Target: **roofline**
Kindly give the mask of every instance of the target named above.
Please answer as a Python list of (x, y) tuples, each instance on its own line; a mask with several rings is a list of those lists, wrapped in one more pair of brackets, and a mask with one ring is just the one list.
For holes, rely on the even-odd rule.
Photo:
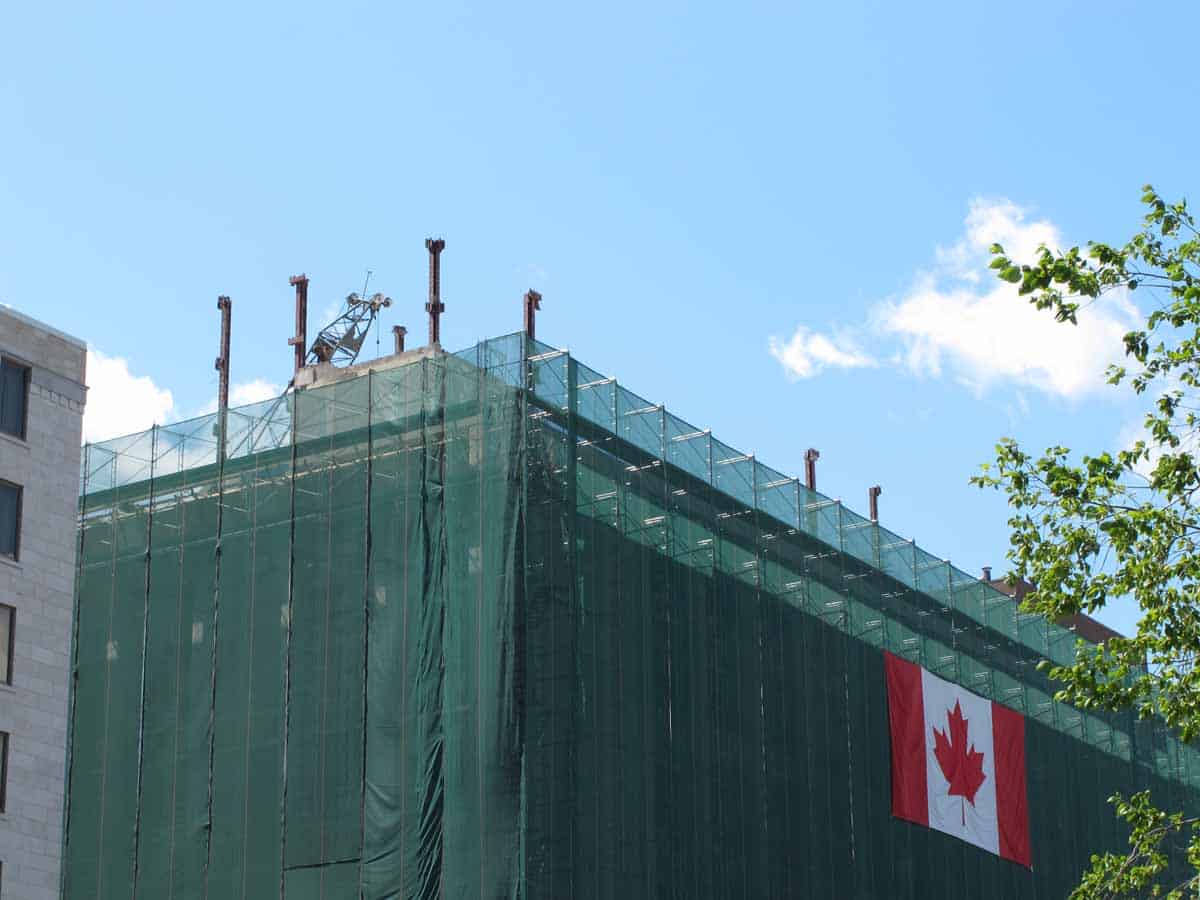
[(86, 351), (87, 345), (85, 341), (60, 330), (42, 321), (21, 312), (7, 303), (0, 302), (0, 314), (10, 315), (19, 321), (37, 328), (66, 341), (81, 349)]

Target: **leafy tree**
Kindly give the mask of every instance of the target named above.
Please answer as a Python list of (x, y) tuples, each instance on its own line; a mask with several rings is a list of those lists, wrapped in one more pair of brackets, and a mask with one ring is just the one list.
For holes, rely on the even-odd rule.
[[(1154, 304), (1144, 326), (1124, 336), (1125, 365), (1109, 368), (1109, 383), (1142, 397), (1147, 409), (1144, 438), (1126, 450), (1083, 455), (1057, 445), (1035, 456), (1008, 438), (996, 446), (996, 457), (972, 482), (1005, 492), (1011, 508), (1011, 575), (1036, 585), (1023, 603), (1052, 621), (1080, 612), (1094, 613), (1115, 598), (1133, 598), (1141, 610), (1135, 634), (1094, 645), (1079, 644), (1074, 665), (1049, 666), (1049, 675), (1062, 685), (1058, 698), (1086, 710), (1133, 710), (1142, 718), (1158, 716), (1188, 741), (1200, 735), (1200, 477), (1197, 466), (1200, 431), (1200, 233), (1184, 202), (1168, 203), (1149, 185), (1141, 197), (1147, 210), (1140, 230), (1122, 246), (1094, 242), (1062, 252), (1041, 247), (1033, 264), (1017, 265), (999, 245), (992, 245), (992, 268), (1038, 308), (1052, 312), (1059, 322), (1074, 324), (1090, 302), (1111, 291), (1134, 291)], [(1141, 896), (1200, 897), (1200, 820), (1177, 810), (1157, 810), (1147, 792), (1109, 800), (1131, 832), (1128, 854), (1096, 854), (1073, 896), (1079, 898)], [(1180, 884), (1177, 876), (1183, 860), (1189, 877)]]

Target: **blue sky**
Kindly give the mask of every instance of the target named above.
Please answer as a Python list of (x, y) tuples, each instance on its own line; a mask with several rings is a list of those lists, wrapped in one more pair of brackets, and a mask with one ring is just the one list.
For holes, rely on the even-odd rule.
[(313, 321), (373, 271), (372, 285), (397, 301), (383, 319), (424, 337), (425, 235), (445, 236), (443, 343), (455, 348), (520, 327), (520, 295), (531, 286), (546, 295), (538, 335), (777, 468), (799, 473), (805, 447), (820, 447), (819, 487), (862, 511), (870, 484), (883, 484), (882, 521), (968, 571), (1003, 566), (1005, 506), (965, 484), (999, 436), (1093, 448), (1119, 447), (1139, 413), (1101, 380), (1112, 338), (1137, 311), (1127, 299), (1100, 306), (1074, 331), (1029, 314), (988, 279), (981, 247), (999, 235), (1009, 248), (1127, 237), (1136, 223), (1140, 185), (1150, 180), (1169, 196), (1188, 193), (1196, 173), (1195, 64), (1163, 41), (1200, 26), (1196, 4), (1003, 4), (572, 5), (442, 4), (9, 5), (0, 19), (0, 301), (86, 339), (95, 351), (89, 431), (97, 436), (196, 413), (213, 400), (218, 292), (234, 297), (234, 397), (253, 398), (290, 376), (291, 274), (310, 274)]

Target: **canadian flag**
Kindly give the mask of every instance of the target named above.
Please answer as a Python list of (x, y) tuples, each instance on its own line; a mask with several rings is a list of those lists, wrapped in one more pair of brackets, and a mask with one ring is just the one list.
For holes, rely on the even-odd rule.
[(888, 692), (892, 769), (892, 815), (945, 832), (1026, 867), (1031, 865), (1026, 786), (1024, 719), (1019, 713), (974, 694), (886, 651), (885, 666)]

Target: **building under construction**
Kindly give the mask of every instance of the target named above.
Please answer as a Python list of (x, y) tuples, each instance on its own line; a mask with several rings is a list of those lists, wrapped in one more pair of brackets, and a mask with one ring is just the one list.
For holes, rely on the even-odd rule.
[[(357, 324), (339, 330), (314, 362), (299, 314), (295, 385), (281, 398), (86, 447), (83, 474), (64, 890), (73, 898), (458, 898), (1063, 897), (1096, 852), (1125, 846), (1106, 797), (1148, 787), (1170, 808), (1193, 805), (1200, 758), (1156, 722), (1084, 713), (1055, 702), (1038, 660), (1071, 660), (1076, 634), (1019, 611), (1010, 596), (696, 427), (532, 335), (537, 295), (528, 296), (526, 330), (451, 354), (432, 344), (352, 366), (333, 365), (345, 334), (362, 344)], [(893, 815), (884, 650), (1024, 715), (1031, 867), (1020, 865)], [(432, 245), (431, 321), (442, 313)]]

